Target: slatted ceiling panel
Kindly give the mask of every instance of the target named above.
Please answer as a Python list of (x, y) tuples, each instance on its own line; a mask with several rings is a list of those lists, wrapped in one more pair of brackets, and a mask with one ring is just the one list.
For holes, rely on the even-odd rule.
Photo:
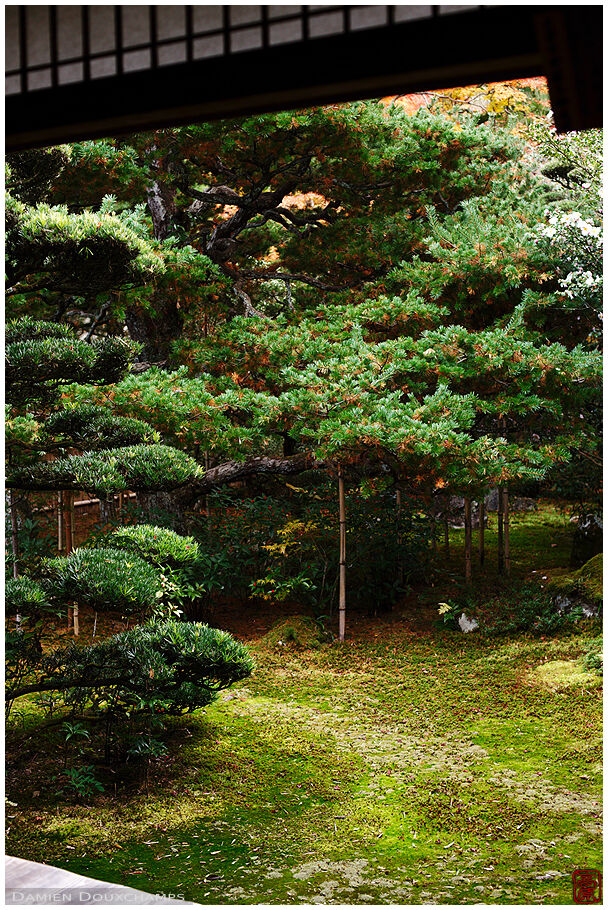
[(6, 147), (10, 150), (219, 118), (478, 83), (546, 75), (558, 130), (592, 128), (602, 124), (602, 10), (600, 6), (527, 5), (327, 5), (141, 6), (134, 4), (115, 6), (14, 6), (6, 8)]
[(72, 83), (231, 54), (387, 26), (391, 23), (413, 21), (482, 8), (473, 6), (394, 6), (374, 5), (350, 6), (314, 5), (283, 5), (186, 6), (176, 5), (147, 6), (131, 5), (51, 6), (6, 7), (6, 94), (11, 95)]
[(433, 7), (429, 6), (417, 6), (419, 5), (408, 6), (402, 5), (394, 7), (394, 22), (399, 23), (427, 19), (432, 18), (433, 12)]

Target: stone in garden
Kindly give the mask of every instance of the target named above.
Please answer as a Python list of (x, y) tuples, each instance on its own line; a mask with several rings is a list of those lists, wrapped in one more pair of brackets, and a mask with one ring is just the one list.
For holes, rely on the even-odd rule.
[(462, 613), (458, 620), (458, 623), (461, 629), (464, 633), (468, 633), (477, 630), (479, 627), (477, 620), (473, 618), (468, 618), (465, 613)]
[(588, 514), (577, 525), (574, 534), (570, 562), (571, 567), (579, 567), (585, 564), (593, 557), (602, 552), (603, 546), (603, 521), (601, 516), (596, 514)]

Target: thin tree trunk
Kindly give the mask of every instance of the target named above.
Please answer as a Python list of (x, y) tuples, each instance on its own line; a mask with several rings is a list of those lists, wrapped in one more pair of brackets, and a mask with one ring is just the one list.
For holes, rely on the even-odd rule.
[(71, 530), (71, 543), (70, 552), (77, 547), (76, 536), (76, 516), (74, 502), (74, 496), (73, 492), (69, 499), (70, 524)]
[(503, 490), (502, 486), (498, 486), (498, 511), (497, 515), (498, 525), (498, 573), (503, 575), (504, 567), (504, 529)]
[[(9, 494), (9, 504), (11, 524), (11, 542), (13, 561), (13, 578), (17, 579), (19, 574), (18, 563), (19, 556), (18, 535), (18, 525), (16, 511), (14, 492), (11, 490)], [(21, 622), (22, 618), (20, 613), (15, 614), (15, 621), (17, 630), (21, 629)]]
[(398, 480), (396, 488), (397, 531), (398, 561), (398, 582), (401, 588), (404, 584), (404, 571), (402, 547), (402, 493), (400, 485)]
[[(210, 508), (209, 495), (205, 493), (205, 512), (208, 519), (211, 517), (211, 512)], [(209, 454), (206, 450), (204, 454), (204, 459), (205, 471), (209, 471)]]
[[(13, 561), (13, 577), (16, 579), (19, 575), (18, 561), (19, 561), (18, 527), (16, 510), (15, 495), (12, 489), (9, 494), (9, 502), (11, 526), (11, 542)], [(19, 622), (20, 618), (19, 616), (17, 620)]]
[(434, 556), (437, 552), (436, 529), (436, 501), (433, 495), (433, 491), (431, 489), (431, 510), (430, 508), (431, 515), (432, 537), (432, 550)]
[(75, 603), (73, 607), (73, 612), (72, 616), (73, 620), (74, 636), (77, 637), (79, 636), (79, 609), (78, 604)]
[(471, 501), (469, 497), (464, 497), (464, 518), (465, 540), (465, 578), (467, 583), (470, 583), (472, 575), (471, 558), (472, 543), (471, 510)]
[(510, 550), (510, 539), (509, 532), (510, 528), (509, 523), (509, 498), (508, 489), (506, 486), (503, 490), (503, 503), (504, 525), (504, 568), (506, 576), (510, 576), (511, 571)]
[[(68, 557), (73, 548), (73, 495), (72, 491), (65, 491), (63, 499), (63, 511), (65, 539), (65, 553)], [(72, 626), (73, 614), (73, 609), (68, 606), (67, 615), (67, 628), (68, 632)]]
[(61, 554), (64, 548), (64, 532), (63, 523), (64, 519), (63, 514), (64, 510), (63, 505), (63, 492), (59, 490), (57, 500), (57, 546), (58, 554)]
[(114, 496), (113, 494), (104, 498), (100, 496), (99, 501), (100, 517), (100, 521), (105, 525), (109, 524), (116, 516), (116, 512)]
[(449, 556), (450, 552), (449, 529), (449, 507), (450, 499), (449, 495), (446, 495), (444, 505), (443, 526), (444, 524), (444, 551), (446, 556)]
[(340, 543), (339, 550), (339, 641), (344, 643), (345, 637), (346, 605), (346, 517), (344, 481), (342, 468), (339, 466), (338, 473), (339, 503), (339, 524), (340, 532), (339, 539)]
[(480, 566), (484, 566), (485, 556), (485, 502), (483, 492), (479, 501), (478, 516), (479, 514), (479, 562)]

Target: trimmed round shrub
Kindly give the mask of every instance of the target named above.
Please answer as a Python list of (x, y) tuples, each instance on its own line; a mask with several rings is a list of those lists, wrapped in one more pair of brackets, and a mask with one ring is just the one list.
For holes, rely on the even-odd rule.
[(143, 421), (133, 418), (127, 418), (116, 415), (106, 408), (94, 405), (88, 405), (59, 411), (47, 418), (44, 425), (44, 433), (52, 438), (65, 436), (71, 447), (103, 449), (148, 442), (152, 443), (158, 440), (158, 433)]
[(180, 535), (173, 531), (165, 528), (144, 524), (121, 527), (115, 530), (98, 545), (127, 550), (135, 553), (156, 565), (163, 566), (172, 566), (185, 565), (193, 562), (197, 559), (199, 551), (198, 545), (194, 538)]
[(219, 691), (252, 674), (254, 662), (246, 647), (226, 632), (198, 623), (182, 623), (171, 620), (155, 620), (114, 636), (98, 644), (84, 648), (74, 645), (51, 652), (41, 661), (38, 683), (22, 687), (18, 683), (9, 695), (16, 697), (28, 691), (71, 690), (73, 699), (87, 698), (87, 690), (98, 704), (111, 692), (114, 708), (136, 707), (141, 711), (180, 714), (204, 707), (213, 701)]
[(97, 610), (120, 610), (126, 612), (140, 612), (151, 608), (163, 594), (160, 573), (137, 555), (116, 549), (106, 548), (102, 549), (76, 549), (67, 557), (45, 560), (44, 570), (49, 579), (49, 586), (54, 597), (63, 602), (76, 601), (80, 604), (87, 605)]
[(26, 489), (42, 489), (55, 490), (72, 488), (98, 494), (114, 493), (125, 489), (146, 492), (176, 489), (200, 475), (202, 469), (191, 457), (173, 448), (159, 444), (139, 444), (96, 452), (89, 452), (18, 468), (8, 472), (9, 482)]
[(5, 608), (7, 613), (11, 615), (30, 616), (37, 614), (51, 607), (48, 593), (39, 583), (26, 576), (22, 576), (15, 579), (10, 579), (6, 582), (5, 591)]

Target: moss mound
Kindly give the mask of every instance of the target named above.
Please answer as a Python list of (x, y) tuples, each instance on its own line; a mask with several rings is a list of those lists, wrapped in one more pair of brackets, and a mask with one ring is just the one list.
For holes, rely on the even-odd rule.
[(321, 623), (310, 617), (301, 615), (296, 615), (278, 621), (262, 639), (263, 643), (272, 648), (281, 649), (286, 647), (306, 649), (318, 649), (325, 643), (331, 641), (332, 637), (323, 627)]
[(551, 590), (557, 593), (585, 599), (598, 605), (602, 605), (603, 591), (603, 554), (599, 553), (576, 571), (553, 579), (550, 585)]
[(547, 662), (537, 667), (531, 672), (531, 676), (534, 681), (555, 690), (568, 689), (568, 688), (596, 686), (600, 684), (597, 674), (584, 669), (577, 661), (556, 660)]

